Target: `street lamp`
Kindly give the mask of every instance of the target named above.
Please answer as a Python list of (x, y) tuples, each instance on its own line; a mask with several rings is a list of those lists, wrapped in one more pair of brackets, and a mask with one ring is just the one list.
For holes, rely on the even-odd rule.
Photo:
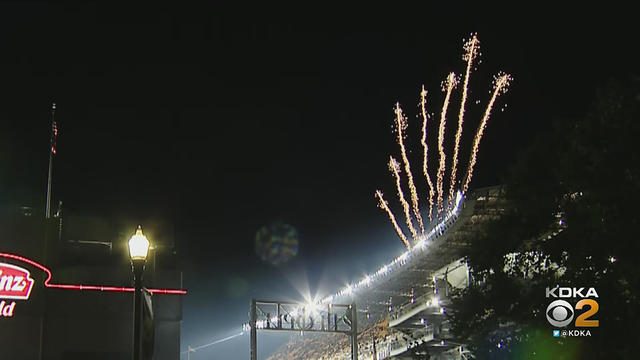
[(141, 340), (141, 329), (142, 281), (144, 268), (150, 244), (150, 243), (143, 233), (140, 225), (136, 231), (136, 232), (131, 238), (128, 243), (130, 256), (134, 275), (134, 325), (133, 360), (140, 360), (141, 348), (140, 344)]

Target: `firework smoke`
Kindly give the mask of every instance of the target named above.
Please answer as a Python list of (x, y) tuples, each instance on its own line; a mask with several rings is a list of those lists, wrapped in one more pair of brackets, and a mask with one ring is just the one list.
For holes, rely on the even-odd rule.
[(459, 149), (463, 126), (466, 100), (467, 100), (469, 80), (473, 62), (479, 53), (479, 42), (476, 34), (473, 34), (470, 40), (467, 41), (464, 46), (465, 53), (462, 58), (467, 62), (466, 72), (463, 85), (462, 96), (458, 119), (458, 126), (455, 138), (454, 152), (452, 162), (452, 166), (450, 182), (449, 199), (450, 205), (454, 200), (454, 189), (456, 181), (457, 170)]
[(454, 89), (457, 83), (456, 80), (455, 75), (452, 71), (443, 84), (443, 90), (446, 91), (446, 94), (442, 109), (439, 129), (438, 144), (440, 159), (437, 176), (437, 202), (438, 214), (443, 210), (443, 182), (445, 170), (446, 160), (444, 145), (444, 139), (446, 124), (446, 114), (448, 107), (452, 90)]
[(479, 145), (491, 113), (495, 101), (498, 96), (506, 92), (512, 79), (509, 74), (501, 73), (494, 78), (494, 90), (484, 115), (479, 126), (475, 137), (473, 143), (468, 169), (462, 189), (463, 194), (465, 194), (467, 190), (473, 174), (473, 170), (476, 162)]
[(426, 100), (427, 92), (422, 84), (421, 97), (421, 110), (423, 119), (422, 136), (421, 142), (423, 147), (423, 172), (428, 184), (429, 188), (429, 209), (428, 214), (430, 222), (432, 219), (432, 215), (434, 195), (435, 194), (434, 187), (428, 172), (428, 156), (427, 133), (427, 127), (428, 115), (426, 109)]
[(419, 207), (419, 200), (412, 174), (409, 161), (404, 144), (404, 131), (407, 127), (407, 121), (402, 112), (402, 111), (398, 102), (395, 109), (397, 130), (397, 140), (400, 147), (402, 159), (404, 164), (404, 168), (408, 178), (408, 183), (410, 191), (412, 204), (412, 208), (422, 234), (424, 234), (424, 226)]
[(376, 190), (376, 197), (378, 198), (379, 202), (378, 206), (386, 212), (389, 218), (393, 225), (395, 230), (402, 241), (409, 250), (410, 248), (410, 244), (406, 237), (402, 231), (395, 218), (395, 217), (389, 208), (387, 202), (383, 199), (383, 194), (380, 190)]
[(398, 162), (391, 156), (388, 165), (390, 170), (394, 176), (398, 195), (398, 197), (403, 207), (407, 225), (414, 239), (417, 239), (418, 235), (416, 230), (413, 225), (413, 222), (411, 216), (410, 205), (406, 200), (401, 186), (400, 171), (400, 166)]

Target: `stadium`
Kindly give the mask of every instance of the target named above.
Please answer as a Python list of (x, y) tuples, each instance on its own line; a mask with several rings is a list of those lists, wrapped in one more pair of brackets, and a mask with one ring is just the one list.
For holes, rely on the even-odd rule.
[[(347, 329), (340, 332), (342, 324), (336, 322), (334, 331), (329, 326), (325, 327), (323, 321), (337, 304), (353, 304), (357, 315), (357, 358), (369, 360), (396, 359), (416, 359), (427, 355), (437, 359), (464, 359), (473, 357), (461, 342), (449, 332), (448, 315), (457, 310), (451, 306), (450, 296), (455, 290), (464, 288), (474, 279), (462, 255), (474, 232), (484, 223), (499, 216), (505, 210), (504, 189), (496, 186), (478, 189), (469, 193), (464, 197), (459, 193), (455, 203), (440, 222), (433, 226), (428, 235), (409, 250), (387, 264), (383, 264), (377, 272), (367, 275), (360, 281), (350, 285), (315, 304), (309, 304), (301, 308), (291, 304), (278, 307), (278, 314), (268, 309), (268, 304), (257, 302), (254, 330), (263, 331), (297, 330), (301, 334), (268, 359), (301, 359), (346, 360), (352, 358), (351, 343), (346, 335), (333, 333), (325, 334), (315, 333), (324, 331), (349, 333)], [(349, 316), (342, 314), (343, 324), (352, 325)], [(308, 319), (305, 324), (294, 318)], [(251, 322), (244, 327), (252, 330)]]

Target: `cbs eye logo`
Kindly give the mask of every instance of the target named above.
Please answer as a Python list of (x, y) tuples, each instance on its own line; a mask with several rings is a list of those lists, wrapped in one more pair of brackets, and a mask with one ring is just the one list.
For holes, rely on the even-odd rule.
[[(546, 316), (549, 323), (555, 327), (565, 327), (571, 323), (575, 315), (574, 308), (571, 304), (564, 300), (554, 300), (548, 306), (546, 312)], [(599, 327), (599, 320), (587, 320), (598, 312), (599, 306), (598, 302), (592, 299), (582, 299), (576, 303), (575, 310), (582, 310), (586, 305), (589, 309), (576, 317), (575, 326), (578, 327)]]

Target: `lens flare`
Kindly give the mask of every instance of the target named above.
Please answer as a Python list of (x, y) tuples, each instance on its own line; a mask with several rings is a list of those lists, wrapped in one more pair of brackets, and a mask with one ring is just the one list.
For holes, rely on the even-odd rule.
[(428, 172), (428, 156), (427, 133), (427, 129), (428, 115), (426, 109), (426, 102), (427, 92), (422, 84), (421, 97), (421, 102), (420, 102), (423, 121), (422, 133), (422, 137), (421, 141), (423, 148), (423, 173), (427, 181), (429, 188), (429, 207), (428, 212), (429, 220), (432, 221), (433, 202), (435, 193), (432, 181)]
[(255, 241), (255, 249), (256, 253), (264, 262), (274, 266), (279, 266), (284, 264), (291, 260), (298, 254), (299, 242), (298, 232), (294, 226), (277, 221), (262, 227), (256, 232)]
[[(407, 127), (407, 119), (403, 114), (399, 104), (397, 102), (395, 112), (396, 116), (397, 136), (397, 140), (400, 147), (402, 159), (404, 164), (404, 168), (407, 175), (412, 204), (412, 208), (420, 229), (421, 234), (424, 234), (424, 226), (419, 207), (419, 200), (413, 177), (411, 170), (409, 161), (404, 144), (404, 132)], [(414, 240), (416, 237), (414, 234)]]
[(410, 249), (410, 244), (406, 237), (402, 231), (393, 214), (389, 208), (387, 202), (383, 199), (383, 194), (380, 190), (376, 190), (376, 197), (378, 198), (379, 202), (378, 206), (386, 212), (395, 230), (402, 241), (407, 248)]
[(438, 147), (440, 159), (437, 176), (437, 205), (438, 213), (441, 213), (443, 209), (443, 197), (444, 187), (443, 183), (446, 164), (446, 158), (444, 146), (444, 140), (446, 124), (446, 115), (449, 104), (452, 91), (457, 84), (455, 73), (451, 72), (443, 84), (443, 89), (446, 93), (441, 113), (441, 118), (439, 128), (438, 143)]
[(400, 175), (400, 166), (398, 162), (391, 156), (388, 165), (390, 170), (394, 176), (395, 181), (398, 195), (398, 197), (403, 207), (407, 225), (415, 241), (419, 237), (413, 223), (411, 216), (410, 205), (406, 200), (402, 189)]
[(459, 149), (463, 127), (466, 101), (468, 96), (468, 87), (470, 75), (474, 59), (479, 55), (479, 41), (476, 34), (472, 34), (472, 37), (465, 43), (464, 48), (465, 52), (463, 58), (467, 63), (466, 71), (462, 91), (462, 96), (458, 119), (458, 125), (455, 137), (454, 154), (453, 154), (449, 193), (449, 205), (453, 204), (454, 198), (454, 191), (456, 180), (459, 150)]
[(504, 73), (500, 73), (494, 77), (494, 88), (493, 93), (485, 111), (484, 115), (479, 126), (475, 137), (474, 139), (469, 164), (466, 176), (462, 188), (463, 195), (466, 193), (473, 174), (474, 167), (476, 162), (479, 145), (491, 113), (494, 103), (498, 96), (505, 93), (508, 89), (508, 87), (512, 79), (511, 75)]

